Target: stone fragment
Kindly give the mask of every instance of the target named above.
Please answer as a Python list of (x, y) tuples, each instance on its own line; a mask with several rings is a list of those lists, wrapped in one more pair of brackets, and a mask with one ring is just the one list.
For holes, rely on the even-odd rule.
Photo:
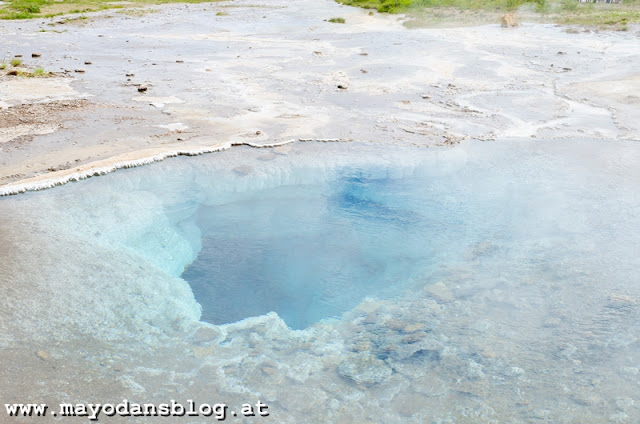
[(503, 15), (501, 19), (501, 26), (504, 28), (512, 27), (516, 27), (519, 26), (519, 22), (517, 18), (514, 14), (510, 13), (506, 13), (508, 14)]
[(233, 170), (236, 174), (244, 176), (249, 175), (253, 170), (253, 168), (251, 166), (247, 165), (240, 165), (242, 166), (235, 167)]
[(358, 384), (377, 384), (383, 382), (391, 376), (392, 372), (391, 368), (383, 361), (369, 354), (361, 353), (348, 358), (342, 361), (338, 367), (338, 373), (343, 377), (351, 380)]
[(446, 285), (442, 281), (434, 284), (425, 286), (424, 290), (440, 303), (448, 303), (454, 301), (454, 296)]
[(198, 328), (195, 332), (193, 336), (193, 340), (197, 343), (201, 343), (208, 342), (215, 340), (220, 336), (220, 332), (211, 327), (204, 326)]
[(47, 352), (43, 350), (39, 350), (35, 352), (36, 357), (37, 357), (42, 360), (45, 361), (50, 357), (50, 354)]
[(422, 329), (426, 326), (424, 323), (413, 323), (415, 324), (410, 324), (404, 327), (403, 331), (406, 333), (413, 333), (418, 331)]
[(633, 305), (637, 304), (637, 300), (634, 298), (630, 296), (622, 294), (612, 294), (608, 296), (611, 303), (618, 304), (626, 304)]
[(201, 358), (212, 355), (214, 353), (214, 349), (213, 347), (209, 347), (205, 348), (205, 347), (204, 347), (197, 346), (193, 347), (193, 353), (195, 358)]
[(41, 57), (41, 53), (37, 53), (35, 52), (30, 55), (34, 58), (36, 58)]
[(276, 368), (271, 366), (266, 365), (264, 366), (263, 366), (261, 370), (265, 375), (272, 376), (277, 373), (277, 369)]

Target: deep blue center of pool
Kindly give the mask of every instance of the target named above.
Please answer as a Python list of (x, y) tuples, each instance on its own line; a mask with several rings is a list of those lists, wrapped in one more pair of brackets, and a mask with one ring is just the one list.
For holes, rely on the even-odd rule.
[(389, 297), (416, 279), (435, 262), (446, 242), (448, 252), (455, 250), (457, 231), (464, 226), (458, 202), (443, 202), (438, 186), (423, 180), (366, 177), (360, 170), (347, 170), (342, 171), (342, 177), (322, 185), (285, 186), (261, 191), (249, 199), (199, 209), (197, 221), (203, 233), (203, 247), (197, 258), (181, 276), (190, 283), (196, 298), (203, 308), (202, 320), (216, 324), (228, 323), (274, 311), (292, 328), (301, 329), (325, 318), (336, 317), (355, 306), (366, 297)]

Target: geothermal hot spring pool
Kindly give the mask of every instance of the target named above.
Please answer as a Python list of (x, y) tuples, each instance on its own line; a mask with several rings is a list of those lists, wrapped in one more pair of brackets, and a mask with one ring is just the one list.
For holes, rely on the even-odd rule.
[[(18, 324), (3, 323), (6, 343), (87, 333), (104, 340), (122, 340), (132, 335), (150, 345), (163, 334), (195, 344), (195, 356), (229, 376), (207, 381), (220, 393), (253, 393), (275, 404), (271, 411), (280, 422), (337, 422), (346, 405), (361, 405), (349, 411), (354, 422), (428, 422), (446, 422), (447, 417), (489, 417), (510, 422), (637, 422), (640, 387), (640, 145), (633, 142), (511, 140), (434, 149), (355, 143), (296, 143), (270, 149), (238, 148), (198, 157), (178, 158), (46, 190), (0, 199), (2, 218), (14, 228), (3, 265), (3, 284), (15, 287), (4, 295), (4, 315)], [(192, 329), (202, 325), (223, 336), (192, 341)], [(291, 405), (309, 403), (302, 413)]]

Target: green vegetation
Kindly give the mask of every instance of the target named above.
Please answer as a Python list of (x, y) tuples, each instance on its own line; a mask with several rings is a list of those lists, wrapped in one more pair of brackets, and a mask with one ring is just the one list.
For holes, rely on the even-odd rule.
[(32, 71), (33, 76), (40, 77), (45, 75), (44, 69), (41, 67), (37, 67)]
[(229, 13), (222, 11), (220, 11), (216, 13), (216, 16), (228, 16), (229, 14)]
[(14, 67), (20, 66), (22, 64), (22, 60), (17, 58), (13, 58), (12, 60), (11, 58), (10, 64)]
[(446, 24), (447, 21), (463, 24), (467, 23), (476, 24), (499, 21), (499, 14), (517, 11), (518, 15), (529, 21), (555, 23), (567, 25), (575, 25), (605, 29), (626, 30), (628, 24), (640, 22), (640, 0), (626, 0), (621, 4), (581, 3), (576, 0), (335, 0), (343, 4), (376, 10), (385, 13), (406, 13), (411, 20), (404, 24), (410, 27), (420, 27)]
[(146, 5), (172, 3), (199, 3), (218, 0), (132, 0), (124, 2), (120, 4), (116, 1), (106, 0), (64, 0), (60, 1), (54, 0), (5, 0), (5, 4), (0, 7), (0, 19), (25, 19), (41, 17), (52, 17), (65, 14), (94, 12), (106, 9), (113, 9), (134, 8)]
[(606, 8), (596, 7), (591, 9), (586, 13), (577, 13), (561, 14), (555, 21), (562, 24), (583, 26), (588, 27), (595, 27), (605, 29), (612, 29), (622, 31), (628, 30), (628, 24), (640, 22), (640, 8), (635, 10), (632, 8), (606, 10)]
[[(491, 23), (498, 22), (501, 13), (517, 11), (521, 20), (552, 23), (619, 30), (626, 30), (629, 24), (640, 23), (640, 0), (623, 0), (624, 4), (580, 3), (576, 0), (335, 0), (343, 4), (376, 10), (383, 13), (406, 13), (410, 19), (405, 25), (412, 27), (419, 27), (439, 25), (450, 23), (457, 25)], [(198, 3), (217, 0), (133, 0), (120, 2), (108, 0), (5, 0), (5, 4), (0, 6), (0, 19), (23, 19), (93, 12), (108, 9), (123, 9), (119, 12), (133, 16), (141, 16), (154, 10), (141, 9), (140, 6), (169, 3)], [(64, 20), (57, 23), (70, 23), (77, 19), (86, 19), (85, 15)], [(345, 23), (344, 18), (337, 17), (327, 20), (334, 23)], [(225, 16), (226, 12), (220, 11), (217, 16)]]
[(4, 62), (0, 63), (0, 70), (4, 70), (8, 67), (7, 66), (6, 62), (2, 61)]

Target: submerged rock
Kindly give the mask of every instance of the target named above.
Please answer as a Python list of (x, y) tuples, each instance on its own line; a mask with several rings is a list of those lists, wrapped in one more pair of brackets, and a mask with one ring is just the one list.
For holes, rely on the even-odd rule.
[(448, 303), (454, 301), (454, 296), (446, 285), (442, 282), (439, 282), (432, 285), (425, 286), (424, 290), (434, 298), (434, 299), (440, 303)]
[(203, 343), (212, 341), (216, 339), (221, 336), (221, 333), (213, 328), (208, 326), (204, 326), (198, 328), (194, 333), (193, 338), (194, 342), (199, 343)]
[(338, 372), (341, 376), (351, 380), (358, 384), (376, 384), (384, 381), (391, 376), (392, 372), (391, 368), (383, 361), (374, 357), (373, 355), (362, 353), (353, 356), (341, 362), (338, 367)]
[(233, 171), (237, 174), (243, 176), (249, 175), (249, 174), (253, 172), (253, 168), (251, 166), (247, 165), (241, 165), (239, 166), (234, 168)]

